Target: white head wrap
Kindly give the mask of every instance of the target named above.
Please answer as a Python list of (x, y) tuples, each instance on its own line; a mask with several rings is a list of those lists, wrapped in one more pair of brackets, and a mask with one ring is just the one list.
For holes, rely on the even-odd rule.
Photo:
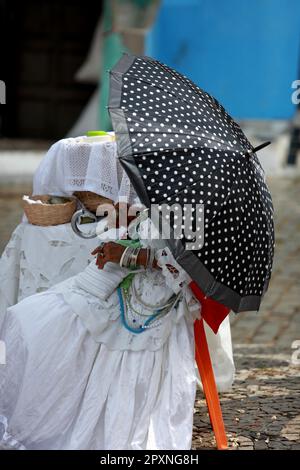
[(35, 173), (33, 183), (33, 194), (36, 195), (48, 194), (53, 195), (70, 195), (76, 191), (90, 191), (113, 200), (115, 202), (122, 198), (126, 198), (129, 203), (138, 202), (137, 196), (127, 175), (120, 165), (117, 156), (117, 146), (115, 141), (96, 141), (83, 137), (62, 139), (51, 146)]

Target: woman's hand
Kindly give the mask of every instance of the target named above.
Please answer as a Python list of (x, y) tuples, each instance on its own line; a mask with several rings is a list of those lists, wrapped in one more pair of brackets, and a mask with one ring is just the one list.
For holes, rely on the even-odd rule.
[(125, 249), (125, 247), (124, 247), (119, 244), (110, 241), (104, 244), (92, 251), (91, 255), (97, 255), (96, 264), (97, 265), (99, 269), (103, 269), (106, 263), (108, 262), (119, 263), (122, 255)]
[[(103, 269), (107, 262), (119, 263), (123, 253), (126, 248), (114, 242), (110, 241), (98, 247), (92, 251), (91, 255), (97, 255), (96, 265), (97, 265), (99, 269)], [(148, 258), (146, 249), (140, 249), (137, 259), (137, 265), (147, 267), (147, 258)], [(157, 268), (157, 261), (154, 259), (152, 266), (152, 268)]]

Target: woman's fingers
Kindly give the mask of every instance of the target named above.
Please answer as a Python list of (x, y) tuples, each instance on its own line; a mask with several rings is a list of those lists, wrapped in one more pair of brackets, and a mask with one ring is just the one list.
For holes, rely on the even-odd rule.
[(114, 242), (110, 241), (96, 248), (92, 253), (93, 255), (97, 255), (96, 264), (101, 270), (107, 262), (110, 262), (119, 263), (120, 259), (125, 248), (118, 244)]
[(91, 253), (92, 255), (96, 255), (98, 253), (102, 250), (102, 246), (99, 246), (95, 248)]
[(100, 253), (97, 257), (96, 262), (96, 264), (99, 269), (103, 269), (103, 268), (105, 265), (107, 261), (104, 256), (100, 256), (104, 254)]

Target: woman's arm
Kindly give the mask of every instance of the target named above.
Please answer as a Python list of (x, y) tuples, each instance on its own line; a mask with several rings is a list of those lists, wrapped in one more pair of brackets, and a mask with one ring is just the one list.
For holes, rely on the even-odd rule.
[[(110, 241), (101, 246), (96, 248), (91, 254), (93, 255), (97, 255), (96, 265), (97, 265), (99, 269), (103, 269), (107, 262), (119, 263), (123, 253), (126, 247), (114, 242)], [(141, 248), (138, 255), (137, 260), (137, 265), (145, 267), (147, 266), (147, 257), (148, 259), (147, 249)], [(152, 265), (153, 269), (157, 267), (157, 263), (155, 258)]]

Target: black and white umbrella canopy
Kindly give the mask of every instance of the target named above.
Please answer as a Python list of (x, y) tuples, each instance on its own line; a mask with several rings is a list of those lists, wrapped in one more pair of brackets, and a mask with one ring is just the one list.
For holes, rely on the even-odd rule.
[[(268, 285), (271, 274), (274, 249), (273, 207), (270, 193), (265, 181), (264, 174), (254, 149), (239, 126), (227, 113), (218, 101), (181, 74), (149, 57), (139, 57), (125, 54), (110, 72), (110, 90), (109, 109), (116, 137), (120, 162), (128, 174), (141, 201), (149, 208), (153, 205), (180, 205), (183, 209), (181, 239), (172, 237), (166, 241), (179, 264), (185, 269), (206, 295), (235, 311), (257, 310)], [(196, 233), (201, 217), (204, 228), (204, 239), (201, 246), (186, 235), (183, 229), (188, 224)], [(175, 215), (168, 220), (174, 232), (177, 224)], [(186, 206), (192, 208), (186, 221), (185, 214)], [(203, 205), (204, 211), (202, 215), (198, 205)], [(193, 249), (186, 249), (188, 241)]]

